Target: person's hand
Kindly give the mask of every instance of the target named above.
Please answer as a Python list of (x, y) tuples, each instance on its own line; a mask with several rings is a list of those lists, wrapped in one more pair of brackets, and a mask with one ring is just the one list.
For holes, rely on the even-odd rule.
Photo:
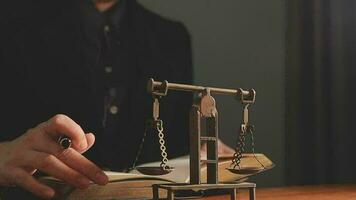
[[(218, 141), (218, 157), (232, 157), (235, 152), (232, 148), (223, 143), (219, 138)], [(201, 146), (201, 156), (202, 158), (206, 158), (207, 156), (207, 147), (206, 143)]]
[[(102, 170), (83, 156), (81, 154), (90, 148), (94, 144), (95, 136), (91, 133), (85, 134), (80, 126), (68, 117), (64, 115), (56, 115), (48, 121), (40, 124), (36, 127), (27, 131), (25, 134), (10, 142), (0, 143), (0, 186), (19, 186), (43, 198), (47, 199), (52, 198), (55, 194), (54, 190), (49, 187), (38, 182), (32, 175), (37, 169), (47, 174), (64, 181), (78, 188), (84, 188), (88, 187), (91, 181), (104, 186), (108, 181), (108, 177), (104, 174)], [(72, 142), (72, 147), (64, 150), (57, 142), (59, 136), (66, 136), (70, 138)]]

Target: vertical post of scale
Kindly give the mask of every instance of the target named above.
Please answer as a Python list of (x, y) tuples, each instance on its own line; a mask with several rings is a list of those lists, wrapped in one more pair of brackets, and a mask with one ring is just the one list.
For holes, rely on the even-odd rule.
[(200, 140), (201, 134), (201, 113), (198, 105), (193, 104), (193, 105), (190, 112), (190, 161), (190, 184), (200, 184), (201, 182), (201, 165), (200, 161), (201, 159), (200, 150), (201, 144)]
[[(201, 184), (201, 157), (200, 153), (201, 141), (205, 141), (207, 145), (207, 157), (206, 161), (207, 169), (207, 184), (218, 184), (218, 115), (216, 107), (215, 100), (210, 94), (209, 87), (203, 93), (199, 95), (198, 104), (193, 104), (190, 114), (190, 184)], [(201, 122), (202, 118), (206, 120), (206, 136), (201, 137)]]
[(207, 146), (207, 158), (206, 162), (207, 168), (207, 183), (210, 184), (217, 184), (218, 182), (218, 133), (217, 112), (216, 115), (212, 117), (208, 117), (207, 120), (206, 126), (207, 134), (206, 140)]

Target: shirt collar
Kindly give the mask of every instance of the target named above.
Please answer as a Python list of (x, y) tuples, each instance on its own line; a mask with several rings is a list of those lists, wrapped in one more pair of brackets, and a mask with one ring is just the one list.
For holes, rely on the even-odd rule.
[(105, 26), (108, 25), (114, 32), (118, 33), (119, 31), (124, 12), (125, 12), (126, 0), (120, 0), (111, 8), (105, 12), (101, 12), (97, 10), (91, 1), (87, 0), (80, 0), (81, 3), (79, 5), (82, 18), (84, 31), (86, 36), (92, 41), (97, 42), (99, 37), (103, 32)]

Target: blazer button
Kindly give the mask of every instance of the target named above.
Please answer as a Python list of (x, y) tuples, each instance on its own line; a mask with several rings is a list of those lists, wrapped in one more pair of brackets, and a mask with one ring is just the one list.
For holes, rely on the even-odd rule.
[(110, 31), (110, 27), (107, 25), (105, 25), (104, 28), (104, 32), (108, 33)]
[(108, 74), (110, 74), (112, 71), (113, 70), (111, 66), (106, 66), (105, 68), (105, 72)]
[(111, 114), (115, 115), (116, 114), (118, 113), (118, 107), (114, 105), (112, 106), (110, 106), (109, 110)]

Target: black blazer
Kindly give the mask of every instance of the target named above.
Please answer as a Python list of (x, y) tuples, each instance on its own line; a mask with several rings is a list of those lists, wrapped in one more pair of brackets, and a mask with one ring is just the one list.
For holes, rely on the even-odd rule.
[[(157, 80), (167, 80), (171, 82), (192, 83), (192, 66), (190, 38), (184, 26), (180, 23), (165, 19), (147, 10), (133, 0), (128, 0), (127, 10), (123, 19), (126, 27), (127, 40), (123, 41), (129, 47), (125, 63), (130, 70), (127, 87), (130, 92), (129, 97), (130, 101), (123, 105), (126, 109), (121, 113), (126, 125), (119, 129), (119, 134), (105, 138), (100, 136), (102, 130), (101, 123), (103, 115), (102, 103), (95, 100), (91, 91), (93, 74), (90, 68), (83, 63), (83, 32), (76, 4), (74, 0), (48, 1), (39, 0), (31, 3), (24, 1), (25, 6), (18, 6), (13, 11), (9, 5), (9, 12), (2, 19), (1, 23), (0, 64), (0, 96), (0, 141), (12, 140), (21, 135), (28, 129), (58, 113), (66, 114), (77, 122), (86, 131), (95, 133), (98, 139), (93, 148), (87, 154), (88, 158), (100, 165), (114, 169), (122, 169), (130, 166), (134, 158), (143, 134), (145, 121), (149, 116), (151, 105), (151, 98), (146, 92), (146, 85), (148, 78), (152, 77)], [(168, 96), (162, 99), (161, 117), (164, 121), (168, 152), (171, 157), (188, 153), (188, 133), (189, 111), (192, 101), (192, 96), (186, 93), (170, 92)], [(144, 161), (159, 159), (159, 149), (156, 136), (150, 135), (144, 148), (145, 155), (139, 160)]]

